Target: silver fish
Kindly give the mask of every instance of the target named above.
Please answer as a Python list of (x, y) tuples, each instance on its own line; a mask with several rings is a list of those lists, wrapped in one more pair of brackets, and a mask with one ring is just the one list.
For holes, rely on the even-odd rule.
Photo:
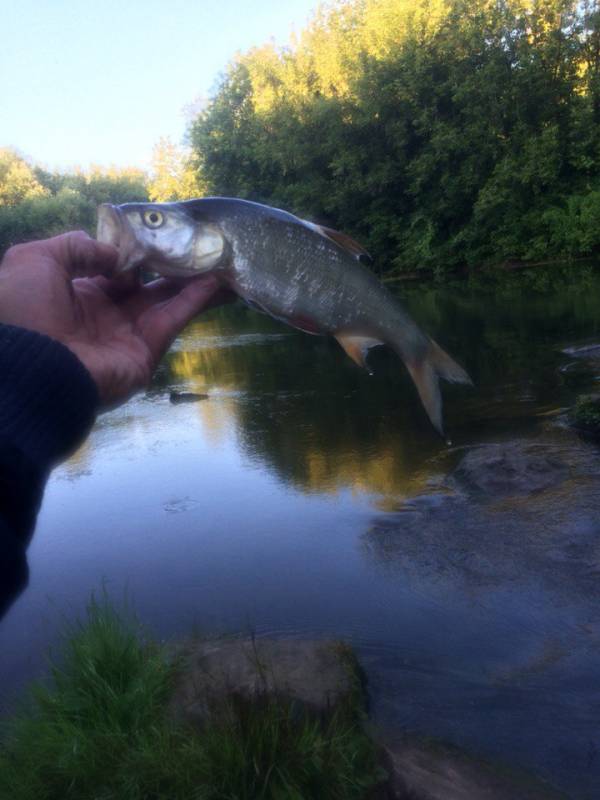
[(253, 307), (308, 333), (334, 336), (350, 357), (365, 368), (368, 349), (386, 343), (400, 356), (412, 377), (433, 426), (442, 435), (442, 405), (438, 381), (440, 377), (450, 382), (471, 383), (468, 373), (416, 325), (393, 296), (362, 263), (371, 259), (361, 246), (345, 234), (308, 222), (284, 211), (240, 199), (211, 197), (174, 203), (130, 203), (117, 206), (106, 204), (99, 207), (97, 240), (119, 247), (119, 269), (130, 270), (143, 263), (145, 268), (167, 276), (189, 276), (212, 273)]

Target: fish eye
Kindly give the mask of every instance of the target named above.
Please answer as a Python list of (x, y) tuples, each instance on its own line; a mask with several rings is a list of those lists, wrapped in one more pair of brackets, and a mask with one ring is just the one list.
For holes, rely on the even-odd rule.
[(163, 224), (164, 220), (164, 215), (160, 211), (156, 210), (152, 210), (143, 212), (143, 220), (146, 226), (150, 228), (158, 228)]

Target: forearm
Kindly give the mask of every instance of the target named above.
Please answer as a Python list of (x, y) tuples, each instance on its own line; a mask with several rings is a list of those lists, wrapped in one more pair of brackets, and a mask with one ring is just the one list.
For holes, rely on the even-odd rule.
[(65, 347), (52, 339), (24, 329), (0, 324), (0, 618), (26, 583), (28, 574), (25, 549), (34, 526), (46, 479), (53, 465), (66, 456), (86, 434), (93, 423), (98, 403), (98, 394), (94, 381), (78, 359)]
[(98, 394), (94, 381), (80, 362), (65, 346), (43, 335), (17, 327), (0, 325), (0, 522), (13, 533), (16, 539), (25, 542), (32, 530), (46, 478), (52, 466), (66, 456), (88, 432), (94, 420), (98, 404)]

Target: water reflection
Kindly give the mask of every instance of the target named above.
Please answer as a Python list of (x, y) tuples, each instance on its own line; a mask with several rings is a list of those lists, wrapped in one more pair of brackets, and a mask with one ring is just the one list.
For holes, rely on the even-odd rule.
[[(406, 410), (395, 393), (405, 393), (409, 382), (400, 372), (400, 364), (393, 365), (397, 372), (388, 387), (386, 374), (374, 379), (362, 374), (333, 342), (311, 339), (302, 334), (275, 333), (277, 323), (261, 320), (263, 334), (239, 332), (257, 325), (257, 315), (241, 308), (195, 323), (185, 334), (176, 352), (170, 356), (165, 380), (170, 386), (175, 382), (196, 391), (210, 393), (211, 400), (196, 407), (205, 428), (214, 436), (218, 430), (234, 425), (240, 443), (249, 457), (265, 462), (284, 480), (306, 491), (333, 492), (345, 487), (360, 492), (396, 495), (399, 490), (406, 491), (415, 480), (406, 445)], [(428, 446), (433, 453), (436, 443), (434, 437), (429, 437)]]
[[(371, 377), (348, 360), (334, 341), (299, 334), (242, 306), (221, 310), (189, 327), (168, 359), (157, 384), (211, 394), (211, 400), (196, 407), (206, 431), (216, 444), (232, 428), (247, 456), (268, 466), (283, 480), (306, 492), (354, 491), (391, 499), (421, 491), (437, 467), (430, 462), (444, 457), (439, 441), (427, 422), (401, 362), (383, 348), (370, 352), (375, 376)], [(451, 287), (425, 286), (411, 290), (405, 300), (412, 314), (467, 366), (475, 381), (475, 389), (444, 385), (446, 425), (455, 443), (467, 443), (481, 437), (534, 430), (540, 419), (572, 401), (574, 392), (590, 386), (594, 377), (589, 371), (564, 372), (560, 366), (569, 359), (559, 351), (564, 343), (600, 331), (600, 280), (597, 272), (583, 266), (575, 283), (571, 272), (555, 269), (553, 279), (559, 290), (547, 293), (548, 272), (474, 280)]]
[[(598, 741), (597, 675), (600, 668), (600, 614), (599, 575), (600, 463), (597, 449), (560, 426), (561, 410), (598, 383), (600, 362), (564, 352), (571, 345), (600, 338), (600, 274), (590, 269), (571, 268), (497, 277), (485, 275), (453, 286), (420, 285), (404, 292), (410, 313), (471, 371), (476, 388), (444, 387), (445, 418), (454, 446), (446, 447), (431, 429), (404, 369), (395, 356), (382, 349), (372, 352), (373, 378), (357, 368), (334, 342), (301, 334), (241, 306), (213, 311), (188, 328), (160, 367), (150, 391), (117, 410), (101, 416), (88, 443), (52, 476), (30, 552), (31, 582), (0, 625), (0, 698), (45, 667), (44, 652), (54, 641), (55, 622), (48, 620), (47, 597), (61, 613), (76, 614), (105, 578), (117, 596), (127, 588), (143, 621), (164, 637), (188, 633), (192, 627), (273, 634), (347, 637), (358, 649), (367, 669), (378, 721), (439, 737), (542, 773), (549, 779), (592, 799), (600, 778), (600, 759), (589, 759), (590, 744)], [(541, 492), (480, 499), (452, 478), (456, 463), (476, 445), (505, 439), (534, 441), (569, 465), (564, 477)], [(207, 393), (210, 399), (194, 404), (170, 404), (170, 390)]]

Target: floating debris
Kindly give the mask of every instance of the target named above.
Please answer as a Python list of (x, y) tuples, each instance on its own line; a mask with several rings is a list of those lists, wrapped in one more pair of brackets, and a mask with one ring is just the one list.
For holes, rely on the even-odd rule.
[(196, 402), (203, 400), (209, 399), (209, 395), (189, 392), (171, 391), (169, 395), (170, 402), (174, 404)]

